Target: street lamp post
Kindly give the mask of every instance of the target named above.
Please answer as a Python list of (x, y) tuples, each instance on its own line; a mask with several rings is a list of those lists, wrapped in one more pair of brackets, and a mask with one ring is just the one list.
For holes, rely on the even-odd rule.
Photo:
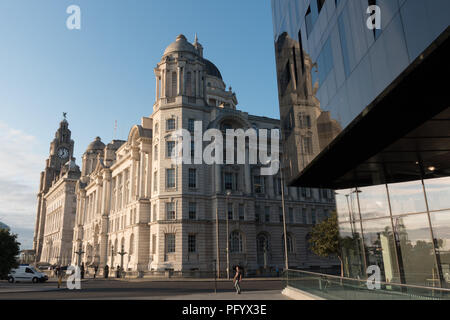
[(117, 253), (121, 256), (120, 274), (120, 277), (122, 277), (123, 263), (123, 256), (128, 253), (124, 251), (124, 245), (121, 246), (121, 251)]
[(213, 260), (214, 276), (214, 292), (217, 293), (217, 280), (216, 265), (216, 260)]
[(76, 250), (75, 253), (76, 254), (78, 255), (78, 261), (77, 265), (79, 266), (81, 262), (81, 255), (86, 252), (82, 251), (82, 248), (81, 243), (77, 252)]
[(217, 199), (216, 210), (216, 245), (217, 269), (217, 277), (220, 278), (220, 260), (219, 241), (219, 222), (218, 213), (219, 199)]
[(286, 222), (285, 205), (284, 188), (284, 184), (283, 167), (281, 161), (280, 163), (280, 167), (281, 183), (280, 181), (281, 187), (282, 207), (283, 222), (284, 236), (284, 244), (285, 264), (285, 268), (287, 271), (289, 267), (288, 260), (288, 256), (287, 237), (287, 229)]
[(114, 256), (115, 254), (114, 249), (114, 245), (111, 245), (111, 268), (115, 267), (114, 266)]
[(230, 261), (229, 242), (229, 216), (228, 209), (229, 201), (229, 197), (231, 194), (231, 190), (227, 190), (226, 192), (227, 198), (226, 211), (227, 209), (226, 218), (226, 234), (227, 236), (226, 241), (226, 245), (227, 263), (227, 269), (226, 267), (227, 274), (227, 278), (229, 281), (230, 277), (230, 271), (229, 269), (230, 265)]

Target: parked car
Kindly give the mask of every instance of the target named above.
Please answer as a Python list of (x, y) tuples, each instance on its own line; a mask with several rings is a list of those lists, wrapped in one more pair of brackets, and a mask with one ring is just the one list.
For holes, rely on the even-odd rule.
[(47, 281), (49, 277), (45, 274), (39, 271), (35, 268), (31, 266), (27, 265), (20, 265), (17, 269), (12, 269), (8, 275), (8, 282), (12, 283), (17, 282), (26, 282), (30, 281), (34, 283), (43, 282)]

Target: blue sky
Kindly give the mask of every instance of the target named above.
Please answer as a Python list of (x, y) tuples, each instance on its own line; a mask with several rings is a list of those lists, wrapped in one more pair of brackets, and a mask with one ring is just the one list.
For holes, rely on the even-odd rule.
[[(155, 92), (155, 82), (153, 70), (168, 45), (182, 32), (192, 43), (196, 32), (204, 50), (205, 57), (217, 65), (227, 86), (232, 86), (239, 101), (238, 109), (257, 115), (279, 118), (270, 2), (262, 0), (166, 0), (162, 1), (150, 0), (1, 0), (0, 8), (0, 137), (0, 220), (12, 227), (13, 231), (18, 232), (24, 248), (31, 248), (36, 211), (36, 193), (38, 189), (39, 177), (49, 150), (49, 146), (64, 112), (68, 113), (69, 124), (75, 144), (75, 156), (79, 165), (83, 151), (97, 135), (106, 143), (114, 138), (114, 121), (118, 120), (117, 139), (126, 139), (131, 126), (140, 122), (140, 117), (151, 115)], [(74, 4), (81, 8), (81, 30), (68, 30), (66, 26), (67, 7)]]

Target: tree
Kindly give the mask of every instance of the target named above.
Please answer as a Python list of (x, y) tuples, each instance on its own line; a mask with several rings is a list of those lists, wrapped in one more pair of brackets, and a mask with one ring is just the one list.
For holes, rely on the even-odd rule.
[(313, 227), (310, 233), (309, 242), (311, 251), (315, 254), (322, 257), (326, 257), (336, 255), (340, 261), (341, 267), (341, 277), (343, 277), (343, 263), (341, 245), (341, 238), (339, 232), (337, 216), (336, 212), (332, 212), (329, 217)]
[(0, 229), (0, 278), (6, 278), (11, 269), (18, 267), (18, 262), (16, 258), (19, 253), (19, 248), (20, 244), (17, 240), (17, 234), (11, 234), (8, 229)]

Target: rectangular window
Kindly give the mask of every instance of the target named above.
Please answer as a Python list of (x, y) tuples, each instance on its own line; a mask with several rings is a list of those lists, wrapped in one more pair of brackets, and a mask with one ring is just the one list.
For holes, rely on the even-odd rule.
[(189, 171), (189, 177), (188, 182), (189, 188), (196, 188), (196, 169), (190, 168)]
[(175, 220), (175, 207), (173, 202), (169, 202), (167, 203), (166, 204), (166, 219), (169, 220)]
[(270, 207), (266, 206), (265, 209), (265, 222), (268, 223), (270, 222)]
[(316, 210), (312, 209), (311, 212), (311, 221), (314, 226), (316, 223)]
[(225, 186), (225, 190), (233, 190), (233, 174), (231, 173), (225, 173), (224, 178)]
[(188, 252), (191, 253), (195, 253), (196, 251), (196, 236), (195, 234), (192, 234), (188, 235)]
[(255, 222), (258, 222), (256, 223), (260, 222), (260, 208), (259, 206), (255, 206)]
[(173, 233), (169, 234), (165, 234), (165, 239), (166, 253), (174, 253), (176, 249), (175, 236), (175, 234), (171, 234)]
[(190, 148), (191, 146), (190, 153), (191, 157), (194, 157), (195, 155), (195, 143), (196, 142), (192, 141), (191, 142)]
[(227, 208), (228, 219), (231, 220), (233, 220), (233, 205), (232, 203), (228, 203)]
[(293, 208), (289, 208), (288, 215), (289, 223), (293, 223), (294, 221), (294, 219)]
[(153, 213), (152, 211), (153, 217), (153, 221), (157, 221), (158, 216), (157, 213), (157, 206), (155, 203), (153, 206)]
[(194, 220), (196, 219), (196, 202), (189, 202), (189, 219)]
[(254, 176), (254, 192), (258, 194), (263, 193), (264, 191), (264, 186), (263, 181), (264, 183), (264, 178), (260, 176)]
[(283, 220), (283, 211), (282, 207), (279, 207), (279, 222), (281, 222), (282, 224)]
[(175, 186), (175, 169), (166, 169), (167, 183), (167, 188), (174, 188)]
[(245, 218), (245, 216), (244, 205), (240, 204), (239, 207), (239, 220), (244, 220)]
[(166, 157), (169, 158), (173, 157), (175, 156), (174, 152), (175, 148), (175, 141), (167, 141), (167, 150)]
[(188, 119), (188, 131), (193, 132), (194, 132), (195, 124), (195, 119)]
[(302, 137), (303, 142), (303, 146), (304, 152), (306, 155), (312, 155), (313, 153), (312, 137)]
[(157, 175), (157, 171), (154, 172), (153, 187), (154, 191), (157, 191), (158, 189), (158, 182)]
[(307, 211), (306, 209), (302, 209), (302, 222), (303, 224), (307, 224)]
[(175, 119), (173, 118), (169, 119), (167, 119), (166, 124), (166, 131), (170, 131), (175, 130)]

